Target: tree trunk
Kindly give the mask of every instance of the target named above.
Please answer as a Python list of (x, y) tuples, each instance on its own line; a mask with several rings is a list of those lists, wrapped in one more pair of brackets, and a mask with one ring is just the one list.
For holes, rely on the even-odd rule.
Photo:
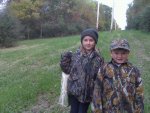
[(27, 39), (30, 39), (30, 31), (28, 26), (27, 29)]
[(43, 36), (43, 32), (42, 23), (41, 25), (40, 28), (41, 26), (40, 31), (40, 38), (44, 37)]

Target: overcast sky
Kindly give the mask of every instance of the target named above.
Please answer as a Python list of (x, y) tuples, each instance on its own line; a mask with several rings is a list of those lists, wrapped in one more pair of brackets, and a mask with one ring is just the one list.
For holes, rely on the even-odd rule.
[(5, 7), (7, 0), (0, 0), (0, 11)]
[[(122, 30), (125, 29), (126, 23), (126, 11), (128, 7), (128, 4), (133, 2), (133, 0), (114, 0), (114, 17), (117, 22), (117, 23)], [(113, 0), (99, 0), (100, 2), (101, 3), (107, 5), (111, 7), (113, 6)]]

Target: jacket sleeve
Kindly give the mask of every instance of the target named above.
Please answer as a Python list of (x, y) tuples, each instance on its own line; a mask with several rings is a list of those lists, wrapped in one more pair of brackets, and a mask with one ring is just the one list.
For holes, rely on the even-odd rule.
[(102, 86), (103, 88), (102, 84), (102, 80), (103, 80), (101, 71), (99, 70), (97, 78), (96, 78), (94, 87), (93, 96), (92, 102), (93, 104), (93, 113), (102, 113), (103, 109), (102, 102)]
[(144, 93), (144, 90), (142, 82), (142, 78), (141, 78), (139, 70), (136, 68), (136, 76), (135, 81), (136, 79), (135, 85), (136, 89), (135, 92), (136, 90), (135, 97), (135, 113), (144, 113), (144, 104), (143, 99), (144, 95), (143, 97)]
[(69, 74), (71, 69), (71, 62), (72, 56), (72, 52), (68, 51), (70, 52), (65, 52), (65, 53), (61, 55), (60, 64), (60, 66), (63, 72), (67, 74)]
[[(97, 57), (95, 63), (95, 76), (97, 76), (97, 74), (99, 70), (104, 64), (104, 59), (101, 55), (97, 53)], [(95, 78), (96, 78), (97, 77), (95, 77)]]

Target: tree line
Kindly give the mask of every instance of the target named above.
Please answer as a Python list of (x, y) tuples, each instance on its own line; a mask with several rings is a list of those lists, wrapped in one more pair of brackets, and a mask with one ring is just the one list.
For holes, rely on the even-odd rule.
[(125, 28), (129, 29), (133, 29), (140, 30), (148, 32), (150, 32), (150, 1), (148, 0), (133, 0), (133, 3), (129, 5), (129, 7), (126, 14), (127, 14), (127, 27)]
[[(5, 46), (9, 47), (15, 44), (10, 42), (14, 42), (18, 39), (31, 39), (38, 38), (53, 37), (70, 35), (79, 33), (84, 29), (90, 27), (95, 27), (96, 25), (97, 2), (92, 0), (8, 0), (7, 6), (3, 12), (0, 12), (0, 22), (1, 20), (0, 27), (0, 46)], [(111, 13), (112, 8), (109, 7), (101, 4), (100, 7), (99, 28), (99, 30), (108, 30), (110, 29)]]

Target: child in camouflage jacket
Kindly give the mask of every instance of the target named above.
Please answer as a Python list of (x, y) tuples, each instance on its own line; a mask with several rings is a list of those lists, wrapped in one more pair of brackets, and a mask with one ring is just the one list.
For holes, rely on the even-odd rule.
[(69, 96), (69, 101), (71, 108), (70, 113), (87, 113), (88, 107), (92, 99), (94, 86), (94, 82), (96, 78), (98, 71), (98, 69), (102, 66), (103, 62), (103, 58), (100, 55), (98, 51), (96, 51), (95, 47), (97, 43), (98, 39), (98, 34), (97, 30), (93, 29), (94, 28), (90, 28), (85, 30), (81, 33), (81, 46), (77, 51), (73, 53), (71, 52), (67, 52), (63, 54), (60, 62), (60, 66), (63, 72), (70, 75), (69, 76), (67, 86), (67, 92)]
[(112, 60), (104, 65), (99, 71), (98, 74), (95, 84), (93, 96), (93, 104), (94, 108), (93, 112), (96, 113), (143, 113), (144, 111), (143, 94), (143, 90), (142, 81), (139, 70), (128, 61), (128, 56), (130, 52), (129, 42), (125, 39), (118, 39), (111, 42), (110, 49)]

